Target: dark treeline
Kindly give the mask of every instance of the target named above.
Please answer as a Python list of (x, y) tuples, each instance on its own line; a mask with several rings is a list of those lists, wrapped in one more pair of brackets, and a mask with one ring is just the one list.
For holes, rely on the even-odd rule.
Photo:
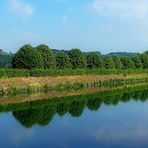
[(35, 69), (33, 68), (42, 69), (79, 69), (83, 68), (94, 69), (147, 69), (148, 67), (148, 51), (145, 52), (141, 54), (135, 54), (128, 56), (107, 55), (102, 55), (98, 52), (90, 52), (86, 54), (85, 54), (79, 49), (72, 49), (69, 51), (65, 52), (60, 50), (54, 54), (50, 48), (46, 45), (42, 44), (36, 47), (32, 47), (31, 45), (25, 45), (19, 49), (17, 53), (13, 56), (12, 61), (12, 67), (18, 69)]
[(25, 127), (29, 128), (33, 126), (34, 125), (39, 125), (44, 126), (49, 124), (52, 120), (55, 115), (58, 115), (62, 117), (64, 115), (68, 113), (72, 116), (75, 117), (80, 117), (83, 113), (84, 109), (87, 108), (92, 111), (98, 111), (101, 107), (102, 104), (109, 105), (116, 105), (121, 102), (125, 102), (125, 103), (131, 100), (140, 101), (145, 102), (148, 98), (148, 89), (147, 85), (145, 86), (139, 86), (132, 88), (127, 88), (116, 90), (109, 91), (104, 93), (105, 92), (95, 93), (97, 94), (75, 96), (59, 98), (60, 99), (39, 100), (41, 101), (28, 102), (20, 104), (12, 105), (13, 104), (7, 105), (1, 105), (0, 108), (0, 112), (6, 112), (13, 111), (13, 116)]

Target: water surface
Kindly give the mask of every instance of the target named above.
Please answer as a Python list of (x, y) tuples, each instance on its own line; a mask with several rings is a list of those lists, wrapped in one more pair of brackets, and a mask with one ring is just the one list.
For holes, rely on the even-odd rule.
[(83, 148), (81, 147), (90, 148), (99, 148), (97, 147), (106, 148), (111, 147), (115, 148), (134, 147), (148, 147), (148, 86), (141, 86), (128, 89), (112, 91), (110, 92), (98, 93), (91, 95), (86, 95), (66, 97), (59, 99), (44, 101), (27, 102), (27, 103), (15, 105), (1, 105), (0, 108), (1, 113), (0, 114), (0, 146), (3, 148), (19, 148), (17, 147), (26, 148), (40, 147), (67, 148)]

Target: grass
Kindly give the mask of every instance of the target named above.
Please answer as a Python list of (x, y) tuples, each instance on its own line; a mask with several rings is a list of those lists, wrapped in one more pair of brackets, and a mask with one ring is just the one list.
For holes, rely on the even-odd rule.
[(90, 70), (88, 69), (66, 69), (62, 70), (54, 69), (45, 70), (41, 69), (26, 70), (14, 69), (0, 69), (0, 94), (1, 96), (10, 95), (10, 96), (23, 94), (30, 94), (40, 92), (48, 92), (52, 90), (56, 90), (61, 91), (66, 90), (70, 90), (74, 89), (75, 90), (84, 88), (89, 87), (100, 87), (104, 86), (106, 87), (122, 85), (139, 83), (144, 82), (148, 82), (148, 69), (129, 69), (121, 70), (113, 69), (115, 70), (95, 69)]
[(41, 69), (23, 70), (17, 69), (0, 69), (0, 78), (4, 78), (21, 77), (37, 77), (54, 76), (66, 76), (83, 75), (105, 75), (122, 74), (126, 75), (129, 74), (148, 74), (148, 69), (127, 69), (121, 70), (113, 69), (109, 70), (105, 69), (91, 69), (93, 70), (87, 69), (65, 69), (61, 70), (57, 69), (51, 69), (47, 70)]
[(0, 80), (0, 95), (3, 96), (12, 96), (26, 94), (31, 94), (41, 92), (42, 94), (42, 92), (46, 93), (52, 91), (63, 91), (67, 90), (68, 91), (73, 90), (77, 90), (85, 88), (97, 88), (106, 87), (121, 86), (129, 84), (134, 84), (139, 83), (148, 82), (148, 78), (147, 74), (140, 74), (124, 75), (119, 74), (117, 75), (92, 75), (72, 76), (68, 76), (48, 77), (30, 77), (24, 78), (26, 77), (21, 77), (9, 78)]

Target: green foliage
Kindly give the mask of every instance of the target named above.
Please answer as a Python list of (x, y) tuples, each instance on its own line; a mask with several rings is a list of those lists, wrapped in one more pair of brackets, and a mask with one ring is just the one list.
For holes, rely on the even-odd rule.
[(83, 54), (80, 49), (74, 49), (70, 50), (68, 54), (70, 59), (71, 64), (73, 69), (82, 68), (86, 68), (87, 64), (85, 56)]
[(138, 54), (136, 54), (131, 57), (134, 63), (136, 68), (143, 68), (143, 66), (142, 62), (140, 58), (140, 55)]
[(112, 58), (114, 62), (115, 66), (115, 69), (122, 69), (123, 67), (123, 65), (119, 57), (114, 55), (113, 54)]
[(131, 69), (129, 68), (134, 69), (135, 67), (135, 65), (131, 58), (132, 57), (122, 57), (121, 60), (123, 65), (123, 69)]
[(119, 74), (125, 74), (123, 75), (130, 74), (148, 74), (148, 69), (125, 69), (121, 70), (117, 69), (85, 69), (47, 69), (49, 70), (41, 69), (34, 69), (30, 70), (18, 69), (0, 69), (0, 78), (4, 78), (21, 77), (28, 77), (32, 76), (36, 77), (47, 76), (65, 76), (82, 75), (102, 75)]
[(43, 68), (43, 59), (41, 54), (34, 48), (30, 45), (24, 45), (24, 46), (20, 48), (20, 49), (14, 56), (12, 60), (12, 66), (13, 68), (24, 69), (42, 68)]
[(56, 67), (59, 69), (64, 69), (71, 68), (71, 65), (69, 56), (63, 52), (59, 52), (58, 54), (57, 52), (56, 59)]
[(113, 60), (111, 56), (106, 56), (108, 57), (104, 57), (104, 65), (105, 69), (115, 69), (115, 65)]
[(148, 69), (148, 56), (147, 52), (144, 53), (140, 55), (142, 56), (140, 56), (143, 66), (144, 69)]
[(36, 47), (36, 48), (42, 55), (44, 62), (44, 69), (46, 69), (55, 68), (56, 64), (55, 62), (55, 58), (52, 52), (52, 50), (46, 45), (42, 44)]
[(11, 62), (13, 55), (9, 54), (10, 55), (0, 55), (0, 68), (10, 68), (11, 66)]
[(100, 57), (97, 53), (91, 52), (93, 53), (89, 53), (86, 58), (87, 58), (87, 66), (89, 69), (98, 68), (103, 68), (103, 62), (101, 56)]
[(89, 70), (98, 68), (101, 69), (131, 69), (148, 69), (148, 51), (146, 51), (142, 54), (130, 53), (125, 53), (121, 52), (117, 53), (111, 53), (107, 55), (102, 56), (100, 52), (83, 52), (82, 53), (80, 49), (72, 49), (69, 51), (62, 50), (62, 52), (57, 49), (50, 49), (47, 45), (43, 44), (42, 44), (34, 48), (30, 45), (25, 45), (22, 47), (20, 49), (15, 55), (9, 54), (0, 49), (0, 68), (11, 68), (11, 64), (13, 68), (22, 69), (57, 69), (70, 69), (68, 68), (77, 69), (81, 69), (88, 68)]

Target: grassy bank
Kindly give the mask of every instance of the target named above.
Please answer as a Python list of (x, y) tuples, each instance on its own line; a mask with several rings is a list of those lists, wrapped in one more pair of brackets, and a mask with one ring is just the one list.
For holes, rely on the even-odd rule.
[(9, 95), (11, 96), (15, 95), (30, 94), (41, 92), (49, 92), (53, 91), (78, 90), (84, 88), (97, 88), (106, 87), (121, 86), (129, 84), (133, 84), (145, 82), (148, 82), (148, 75), (146, 74), (119, 74), (113, 75), (93, 75), (70, 76), (44, 77), (18, 77), (3, 79), (0, 80), (0, 94), (1, 96), (5, 96)]
[(83, 75), (106, 75), (121, 74), (125, 74), (123, 75), (130, 74), (148, 74), (148, 69), (126, 69), (122, 70), (114, 69), (109, 70), (105, 69), (91, 69), (93, 70), (85, 69), (65, 69), (61, 70), (55, 69), (48, 70), (38, 69), (27, 70), (11, 69), (0, 69), (0, 78), (4, 78), (21, 77), (37, 77), (54, 76), (66, 76)]

